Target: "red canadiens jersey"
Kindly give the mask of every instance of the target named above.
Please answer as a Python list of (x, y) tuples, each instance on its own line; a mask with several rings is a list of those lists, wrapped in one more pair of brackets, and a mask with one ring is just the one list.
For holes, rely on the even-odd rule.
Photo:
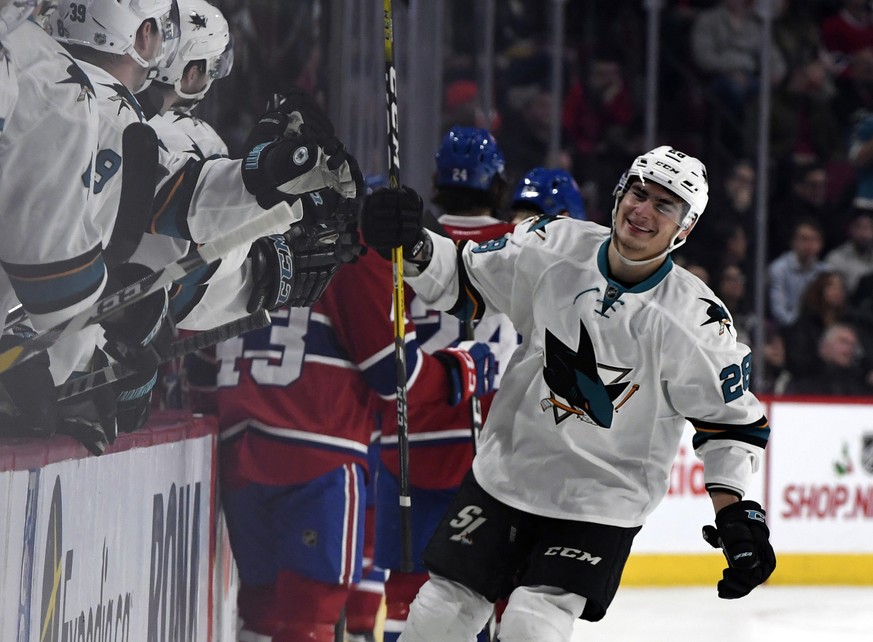
[[(269, 484), (301, 484), (351, 461), (367, 467), (367, 450), (375, 423), (374, 406), (379, 396), (396, 406), (396, 372), (392, 314), (393, 275), (391, 263), (371, 251), (354, 264), (346, 265), (338, 272), (320, 300), (311, 308), (288, 308), (272, 313), (273, 325), (219, 345), (218, 402), (222, 444), (223, 482), (232, 487), (251, 481)], [(406, 330), (407, 372), (411, 424), (425, 425), (423, 420), (448, 407), (449, 382), (445, 370), (436, 359), (420, 351), (415, 328), (407, 314)], [(406, 286), (407, 303), (413, 291)]]
[[(410, 483), (416, 487), (430, 489), (447, 489), (457, 487), (471, 466), (473, 451), (471, 440), (471, 411), (468, 402), (453, 408), (443, 401), (442, 406), (423, 413), (414, 390), (409, 395), (410, 407), (418, 407), (420, 411), (416, 422), (411, 416), (409, 423), (410, 459)], [(413, 294), (410, 304), (412, 320), (415, 324), (419, 344), (426, 353), (432, 353), (459, 341), (463, 335), (463, 324), (459, 319), (444, 312), (427, 309)], [(443, 215), (438, 220), (448, 235), (456, 241), (469, 241), (476, 244), (498, 238), (515, 230), (513, 225), (488, 216), (469, 216)], [(498, 372), (501, 364), (505, 365), (518, 343), (518, 335), (505, 315), (494, 315), (481, 320), (475, 331), (475, 340), (488, 343), (498, 362)], [(392, 473), (398, 474), (397, 430), (396, 409), (385, 404), (383, 414), (381, 459)], [(484, 419), (490, 406), (493, 394), (489, 394), (481, 399)]]

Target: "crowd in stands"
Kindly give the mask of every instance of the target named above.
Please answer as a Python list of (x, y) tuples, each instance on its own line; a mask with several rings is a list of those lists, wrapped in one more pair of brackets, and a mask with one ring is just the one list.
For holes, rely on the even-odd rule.
[[(703, 159), (709, 169), (712, 198), (689, 243), (673, 257), (703, 278), (728, 304), (740, 335), (751, 344), (756, 316), (753, 303), (756, 286), (765, 288), (768, 373), (757, 383), (771, 393), (809, 392), (873, 395), (873, 353), (869, 346), (873, 325), (865, 321), (873, 309), (873, 11), (866, 0), (773, 0), (768, 167), (758, 168), (755, 161), (758, 136), (761, 50), (764, 37), (761, 3), (754, 0), (670, 0), (662, 3), (657, 142), (671, 144)], [(609, 224), (614, 180), (645, 147), (646, 1), (574, 2), (565, 4), (565, 47), (561, 104), (562, 143), (558, 157), (548, 157), (553, 102), (548, 7), (536, 0), (497, 4), (495, 95), (491, 115), (481, 112), (476, 70), (477, 43), (465, 2), (448, 1), (448, 49), (444, 78), (443, 123), (489, 127), (506, 154), (508, 183), (512, 185), (534, 166), (560, 167), (569, 171), (581, 187), (589, 220)], [(283, 68), (316, 92), (320, 85), (313, 37), (309, 46), (297, 39), (294, 52), (278, 41), (275, 60), (257, 62), (275, 70)], [(223, 2), (236, 34), (241, 64), (246, 64), (246, 41), (257, 37), (258, 25), (278, 18), (270, 3)], [(758, 180), (763, 170), (768, 178), (765, 276), (756, 279), (754, 256), (762, 239), (756, 230)], [(258, 112), (247, 105), (222, 105), (226, 137), (233, 139), (234, 124), (226, 120)], [(843, 367), (833, 355), (836, 344), (853, 346)], [(803, 351), (810, 362), (800, 366), (784, 356)], [(250, 101), (258, 89), (250, 86), (232, 94)], [(825, 374), (836, 367), (859, 373), (846, 378)], [(306, 17), (283, 16), (292, 25), (299, 25)], [(239, 74), (236, 82), (256, 82), (251, 75)], [(818, 391), (814, 381), (827, 381)], [(795, 343), (803, 335), (804, 349)], [(835, 324), (845, 332), (831, 332)]]

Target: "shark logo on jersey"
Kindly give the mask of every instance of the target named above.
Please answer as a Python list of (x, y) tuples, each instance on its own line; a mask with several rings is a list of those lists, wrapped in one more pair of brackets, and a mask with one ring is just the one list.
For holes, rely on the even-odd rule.
[(196, 13), (192, 13), (189, 19), (191, 25), (193, 25), (195, 31), (202, 28), (206, 28), (207, 24), (207, 19), (205, 15)]
[(206, 160), (206, 156), (198, 144), (189, 135), (188, 138), (190, 142), (191, 148), (185, 151), (194, 155), (202, 160)]
[[(543, 370), (543, 377), (552, 394), (541, 401), (541, 409), (545, 411), (551, 408), (557, 425), (571, 416), (604, 428), (610, 428), (614, 414), (640, 387), (636, 383), (628, 389), (630, 382), (627, 378), (632, 369), (616, 366), (610, 366), (597, 363), (592, 342), (584, 323), (580, 320), (580, 337), (576, 350), (571, 349), (546, 328), (545, 335), (545, 352), (546, 364)], [(626, 393), (618, 404), (613, 403), (622, 393)]]
[(73, 58), (63, 52), (58, 54), (70, 61), (70, 65), (65, 70), (70, 76), (56, 84), (68, 84), (79, 85), (80, 92), (76, 102), (81, 102), (87, 99), (89, 106), (91, 103), (91, 99), (95, 98), (96, 94), (94, 87), (86, 73), (77, 65)]
[(545, 240), (545, 235), (544, 228), (550, 223), (557, 219), (556, 217), (547, 215), (539, 215), (528, 228), (527, 233), (534, 233), (542, 239)]
[(732, 327), (732, 321), (727, 311), (724, 307), (713, 300), (701, 297), (700, 299), (709, 305), (706, 311), (708, 319), (700, 327), (713, 323), (719, 323), (719, 335), (723, 335), (726, 329)]
[(137, 101), (133, 97), (129, 90), (123, 85), (119, 83), (115, 83), (109, 84), (101, 83), (101, 85), (109, 88), (115, 91), (115, 95), (109, 97), (108, 100), (118, 103), (118, 110), (117, 114), (120, 115), (123, 109), (132, 109), (138, 116), (140, 121), (144, 121), (145, 119)]

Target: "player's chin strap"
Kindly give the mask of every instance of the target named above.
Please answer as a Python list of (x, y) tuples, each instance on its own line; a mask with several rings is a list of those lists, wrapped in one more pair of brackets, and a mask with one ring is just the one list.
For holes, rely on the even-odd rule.
[(175, 81), (174, 86), (177, 95), (184, 100), (192, 102), (191, 108), (204, 99), (212, 84), (212, 78), (208, 78), (206, 86), (198, 92), (191, 94), (184, 92), (181, 87), (181, 79)]
[(622, 255), (614, 239), (615, 232), (613, 227), (611, 238), (611, 242), (620, 261), (627, 266), (641, 266), (649, 264), (653, 262), (658, 261), (685, 243), (685, 239), (677, 239), (682, 230), (681, 227), (673, 237), (665, 250), (659, 254), (651, 258), (642, 260), (636, 260), (630, 259)]

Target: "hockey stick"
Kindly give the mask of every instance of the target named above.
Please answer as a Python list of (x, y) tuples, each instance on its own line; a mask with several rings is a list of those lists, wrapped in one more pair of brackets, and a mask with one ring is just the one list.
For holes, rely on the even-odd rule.
[[(482, 430), (483, 422), (481, 405), (481, 401), (478, 395), (474, 393), (470, 399), (471, 421), (471, 432), (473, 451), (474, 457), (478, 451), (478, 440)], [(467, 318), (464, 322), (464, 328), (465, 340), (470, 341), (475, 341), (474, 332), (474, 327), (472, 318)]]
[[(189, 337), (173, 342), (166, 354), (162, 354), (160, 363), (165, 363), (248, 332), (265, 327), (271, 323), (270, 313), (262, 309), (247, 316), (198, 333)], [(97, 371), (72, 379), (57, 387), (58, 401), (63, 401), (81, 395), (130, 375), (134, 372), (119, 363), (114, 363)]]
[(285, 201), (238, 228), (159, 270), (146, 278), (102, 298), (83, 311), (19, 345), (0, 353), (0, 374), (46, 350), (59, 341), (68, 337), (86, 327), (100, 322), (124, 308), (169, 285), (205, 265), (211, 264), (237, 247), (249, 244), (258, 238), (273, 232), (284, 224), (290, 225), (293, 219), (290, 207)]
[[(392, 248), (394, 334), (397, 387), (397, 422), (399, 465), (399, 501), (401, 524), (401, 572), (413, 572), (412, 550), (411, 500), (409, 477), (409, 440), (407, 398), (408, 398), (405, 341), (405, 309), (403, 275), (403, 247)], [(394, 61), (394, 37), (392, 0), (383, 0), (387, 127), (389, 188), (400, 189), (398, 106), (396, 71)]]
[(103, 252), (104, 261), (109, 265), (117, 265), (127, 261), (137, 248), (147, 227), (151, 214), (155, 191), (158, 180), (158, 154), (159, 144), (157, 134), (148, 124), (136, 122), (127, 126), (123, 132), (122, 141), (122, 184), (118, 210), (110, 240)]

